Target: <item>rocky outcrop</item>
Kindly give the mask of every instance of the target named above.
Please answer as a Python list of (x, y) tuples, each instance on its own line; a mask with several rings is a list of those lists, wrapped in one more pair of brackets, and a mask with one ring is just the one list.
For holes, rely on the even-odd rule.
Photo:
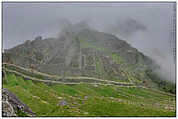
[(23, 103), (11, 92), (7, 89), (2, 89), (2, 116), (5, 117), (11, 117), (21, 116), (23, 115), (19, 115), (19, 112), (21, 112), (25, 115), (22, 116), (35, 116), (35, 114)]

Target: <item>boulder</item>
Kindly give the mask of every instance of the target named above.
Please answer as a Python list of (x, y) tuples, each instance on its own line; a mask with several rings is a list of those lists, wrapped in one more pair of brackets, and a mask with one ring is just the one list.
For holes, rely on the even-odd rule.
[(63, 106), (67, 105), (67, 102), (63, 99), (59, 101), (57, 105), (58, 106)]
[(89, 96), (84, 96), (84, 99), (87, 99), (88, 97)]

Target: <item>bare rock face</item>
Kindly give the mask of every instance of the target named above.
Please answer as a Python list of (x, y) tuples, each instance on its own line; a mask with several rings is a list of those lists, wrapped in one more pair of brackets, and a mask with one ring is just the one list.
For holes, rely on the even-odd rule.
[(7, 98), (7, 95), (3, 95), (2, 106), (2, 116), (7, 117), (13, 117), (17, 116), (15, 113), (15, 112), (12, 106), (7, 100), (8, 96)]
[(24, 113), (26, 114), (24, 115), (31, 116), (35, 116), (33, 112), (24, 104), (11, 92), (7, 89), (2, 89), (2, 116), (5, 117), (15, 117), (20, 115), (16, 114), (20, 111)]

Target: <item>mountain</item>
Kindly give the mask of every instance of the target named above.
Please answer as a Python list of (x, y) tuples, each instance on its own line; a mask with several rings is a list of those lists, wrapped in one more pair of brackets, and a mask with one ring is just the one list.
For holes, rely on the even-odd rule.
[[(67, 76), (75, 77), (79, 76), (96, 78), (106, 80), (131, 83), (139, 85), (145, 85), (149, 87), (165, 89), (169, 83), (162, 83), (162, 81), (151, 69), (158, 67), (150, 58), (144, 55), (135, 48), (134, 48), (125, 41), (122, 40), (111, 34), (106, 33), (97, 31), (92, 29), (88, 26), (86, 22), (81, 22), (77, 24), (68, 24), (62, 31), (59, 38), (48, 38), (44, 39), (40, 36), (36, 37), (35, 40), (27, 41), (23, 44), (17, 46), (11, 49), (6, 50), (3, 56), (3, 62), (8, 62), (27, 68), (35, 69), (37, 71), (49, 74), (61, 76), (64, 80)], [(167, 88), (167, 92), (174, 92), (176, 90)], [(160, 86), (160, 83), (165, 84)]]
[[(38, 71), (54, 74), (61, 75), (64, 69), (66, 69), (66, 75), (73, 76), (73, 75), (90, 76), (99, 77), (103, 73), (106, 75), (105, 80), (111, 80), (114, 78), (118, 77), (122, 80), (129, 80), (123, 76), (122, 77), (122, 72), (128, 70), (132, 74), (135, 70), (135, 75), (139, 74), (137, 70), (144, 69), (151, 61), (151, 60), (139, 52), (124, 41), (119, 39), (113, 35), (108, 34), (101, 32), (96, 31), (85, 27), (84, 23), (80, 23), (72, 26), (64, 31), (64, 33), (58, 38), (51, 38), (43, 39), (39, 37), (32, 41), (26, 41), (25, 43), (8, 50), (7, 53), (11, 54), (9, 59), (15, 64), (26, 67), (29, 67), (29, 65), (33, 65), (35, 69), (40, 70)], [(131, 67), (127, 67), (128, 64)]]
[[(57, 38), (42, 38), (40, 35), (31, 41), (29, 40), (13, 48), (5, 50), (3, 54), (2, 77), (2, 88), (11, 94), (15, 101), (14, 109), (17, 111), (12, 115), (21, 116), (95, 116), (99, 117), (104, 116), (176, 116), (176, 106), (175, 85), (160, 78), (154, 71), (155, 68), (160, 68), (151, 59), (143, 54), (123, 40), (111, 34), (97, 31), (89, 27), (86, 22), (81, 22), (77, 24), (66, 23)], [(7, 103), (3, 103), (3, 116), (8, 116), (12, 111), (10, 106), (7, 107)], [(15, 109), (21, 107), (21, 105), (26, 108), (18, 109)]]

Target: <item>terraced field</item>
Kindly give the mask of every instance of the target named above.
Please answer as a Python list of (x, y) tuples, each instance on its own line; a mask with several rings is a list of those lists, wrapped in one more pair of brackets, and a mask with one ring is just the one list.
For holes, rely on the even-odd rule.
[[(3, 77), (3, 88), (7, 88), (11, 91), (24, 103), (34, 112), (36, 116), (176, 116), (176, 104), (175, 95), (170, 94), (151, 89), (146, 88), (142, 87), (127, 86), (121, 85), (100, 85), (104, 83), (94, 83), (82, 82), (75, 84), (71, 85), (62, 83), (56, 83), (42, 82), (30, 80), (24, 80), (25, 77), (22, 75), (18, 75), (13, 72), (8, 72), (6, 69), (6, 76)], [(65, 105), (57, 105), (61, 100), (65, 100)], [(28, 76), (34, 78), (38, 77), (33, 76), (28, 75)], [(40, 80), (46, 80), (39, 77), (38, 78)]]

